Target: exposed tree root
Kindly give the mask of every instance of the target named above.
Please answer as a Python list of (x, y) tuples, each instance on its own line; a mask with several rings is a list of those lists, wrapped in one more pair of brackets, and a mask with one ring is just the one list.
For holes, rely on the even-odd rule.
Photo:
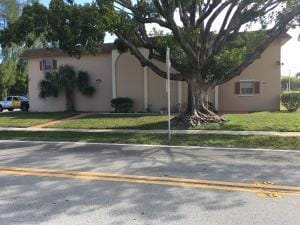
[(192, 126), (193, 127), (199, 126), (204, 124), (215, 123), (224, 123), (228, 121), (224, 118), (214, 113), (209, 111), (210, 112), (203, 113), (201, 112), (185, 113), (178, 116), (173, 119), (173, 123), (180, 125), (182, 125), (188, 127)]

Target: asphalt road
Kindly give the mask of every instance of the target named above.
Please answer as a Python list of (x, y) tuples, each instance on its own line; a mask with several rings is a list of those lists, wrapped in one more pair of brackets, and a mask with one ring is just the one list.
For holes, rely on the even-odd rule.
[(17, 168), (54, 169), (60, 171), (92, 171), (101, 174), (121, 174), (151, 176), (170, 178), (186, 178), (218, 181), (241, 182), (249, 183), (269, 181), (277, 185), (300, 187), (300, 151), (253, 151), (218, 149), (161, 147), (149, 146), (111, 145), (72, 143), (57, 143), (0, 141), (0, 225), (20, 224), (85, 225), (192, 225), (300, 225), (300, 195), (283, 195), (278, 198), (273, 198), (255, 193), (232, 190), (216, 190), (208, 188), (197, 188), (165, 185), (133, 182), (129, 183), (121, 179), (117, 181), (80, 179), (75, 174), (73, 178), (56, 177), (51, 175), (46, 176), (19, 174), (8, 174), (1, 172), (1, 168)]

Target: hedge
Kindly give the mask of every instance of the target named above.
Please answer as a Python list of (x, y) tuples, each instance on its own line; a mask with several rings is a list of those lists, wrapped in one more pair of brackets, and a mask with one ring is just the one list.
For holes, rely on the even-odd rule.
[(111, 105), (115, 110), (115, 112), (120, 113), (129, 113), (133, 111), (133, 100), (131, 98), (125, 97), (119, 97), (111, 100)]
[(284, 106), (289, 110), (287, 111), (297, 111), (300, 107), (300, 91), (295, 91), (291, 92), (286, 92), (281, 95), (281, 101)]

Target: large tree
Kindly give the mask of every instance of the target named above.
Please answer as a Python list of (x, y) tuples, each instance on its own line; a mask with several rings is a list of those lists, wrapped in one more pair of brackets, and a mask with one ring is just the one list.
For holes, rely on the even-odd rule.
[[(24, 46), (19, 46), (15, 44), (8, 46), (1, 49), (0, 79), (0, 99), (8, 95), (8, 94), (23, 95), (27, 93), (28, 78), (28, 74), (27, 67), (23, 60), (20, 60), (19, 55), (24, 50)], [(31, 0), (0, 0), (0, 28), (1, 30), (5, 29), (8, 25), (15, 22), (21, 14), (24, 6), (31, 3)]]
[[(206, 99), (208, 90), (237, 76), (248, 66), (254, 62), (272, 42), (289, 29), (299, 23), (300, 7), (300, 0), (151, 0), (98, 0), (94, 3), (81, 6), (72, 1), (52, 0), (48, 8), (36, 4), (24, 11), (23, 18), (12, 24), (2, 33), (1, 44), (6, 45), (14, 42), (20, 43), (25, 41), (28, 45), (32, 43), (32, 34), (43, 34), (52, 46), (56, 45), (71, 55), (80, 55), (80, 51), (84, 48), (94, 52), (102, 44), (104, 30), (116, 35), (118, 39), (116, 42), (120, 51), (130, 51), (140, 62), (143, 66), (147, 66), (159, 76), (166, 78), (166, 73), (156, 62), (164, 62), (166, 46), (171, 47), (171, 62), (175, 72), (170, 75), (172, 80), (185, 81), (188, 85), (188, 106), (184, 118), (193, 125), (206, 122), (219, 122), (223, 120), (207, 108)], [(142, 54), (141, 48), (149, 49), (149, 57)], [(257, 32), (251, 32), (251, 27), (260, 25)], [(150, 30), (150, 26), (156, 28)]]

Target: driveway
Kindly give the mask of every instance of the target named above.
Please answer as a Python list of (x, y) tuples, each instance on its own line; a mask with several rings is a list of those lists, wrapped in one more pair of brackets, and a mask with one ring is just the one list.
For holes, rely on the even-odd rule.
[[(0, 141), (0, 224), (58, 224), (63, 225), (67, 224), (136, 225), (184, 225), (229, 225), (233, 224), (246, 225), (258, 224), (271, 225), (293, 225), (300, 224), (300, 197), (298, 189), (300, 190), (300, 152), (294, 151), (265, 151), (175, 147), (70, 143), (28, 142)], [(253, 185), (286, 187), (295, 190), (290, 193), (270, 196), (264, 191), (257, 192)], [(186, 186), (187, 179), (193, 179)], [(240, 188), (244, 183), (248, 188)]]
[(5, 109), (1, 112), (0, 113), (8, 113), (21, 112), (21, 109), (15, 109), (12, 111), (10, 111)]

